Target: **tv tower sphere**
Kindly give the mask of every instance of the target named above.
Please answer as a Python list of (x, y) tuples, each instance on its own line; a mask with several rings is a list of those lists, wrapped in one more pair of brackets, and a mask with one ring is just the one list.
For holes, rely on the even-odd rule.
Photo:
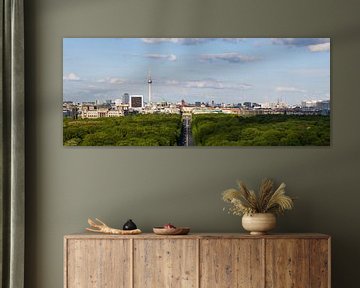
[(148, 102), (149, 104), (153, 103), (150, 101), (152, 100), (151, 97), (152, 99), (151, 87), (152, 81), (150, 72), (149, 70), (148, 78), (148, 82), (147, 80), (148, 86)]

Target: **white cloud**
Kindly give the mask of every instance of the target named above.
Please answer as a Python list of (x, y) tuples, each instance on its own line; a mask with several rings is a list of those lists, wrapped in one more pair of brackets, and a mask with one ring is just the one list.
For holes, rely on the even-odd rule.
[(187, 81), (184, 85), (188, 88), (209, 88), (218, 89), (222, 89), (224, 88), (224, 84), (221, 82), (214, 80), (205, 80), (201, 81)]
[(272, 42), (273, 44), (291, 46), (303, 47), (305, 46), (306, 47), (310, 45), (313, 45), (325, 43), (330, 43), (330, 38), (272, 38)]
[(304, 93), (307, 91), (305, 90), (290, 86), (279, 86), (275, 88), (275, 91), (278, 92), (289, 92), (300, 93)]
[(322, 52), (329, 51), (330, 49), (330, 42), (326, 43), (319, 44), (309, 45), (308, 48), (311, 52)]
[(252, 85), (244, 83), (234, 83), (224, 82), (213, 79), (207, 79), (203, 80), (198, 80), (184, 81), (172, 80), (168, 80), (164, 83), (165, 85), (181, 87), (190, 88), (198, 88), (219, 89), (248, 89), (252, 87)]
[(109, 81), (110, 84), (122, 84), (126, 81), (124, 79), (118, 78), (110, 78)]
[(69, 73), (64, 75), (63, 76), (63, 80), (68, 81), (78, 81), (82, 79), (76, 74), (72, 72)]
[(144, 43), (151, 44), (163, 43), (165, 42), (177, 44), (190, 45), (194, 45), (212, 40), (211, 38), (142, 38), (142, 40)]
[(245, 40), (244, 38), (142, 38), (142, 41), (147, 44), (168, 43), (180, 44), (185, 45), (194, 45), (202, 43), (210, 42), (211, 41), (218, 40), (228, 42), (237, 43), (241, 42)]
[(254, 56), (244, 55), (236, 52), (232, 52), (232, 53), (209, 54), (205, 54), (201, 55), (201, 59), (209, 62), (217, 60), (225, 61), (231, 63), (239, 63), (250, 62), (258, 60), (259, 58)]
[(330, 49), (330, 38), (273, 38), (271, 43), (278, 45), (283, 45), (291, 47), (306, 47), (309, 51), (314, 52), (322, 52), (329, 51)]
[(177, 56), (173, 54), (146, 54), (145, 57), (152, 59), (160, 60), (175, 61), (177, 60)]
[(176, 80), (167, 80), (163, 83), (166, 85), (172, 85), (176, 86), (180, 85), (180, 81)]
[(121, 78), (113, 77), (107, 77), (109, 78), (101, 79), (97, 80), (98, 83), (102, 83), (117, 84), (122, 84), (126, 82), (126, 80)]
[(222, 38), (222, 40), (226, 42), (237, 43), (243, 42), (245, 39), (243, 38)]

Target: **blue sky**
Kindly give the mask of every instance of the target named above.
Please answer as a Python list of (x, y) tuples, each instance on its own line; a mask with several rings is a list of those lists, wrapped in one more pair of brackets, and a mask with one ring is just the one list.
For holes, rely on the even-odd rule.
[(284, 101), (290, 104), (298, 104), (303, 100), (321, 100), (330, 99), (330, 38), (325, 38), (63, 38), (63, 100), (80, 102), (121, 98), (124, 93), (145, 95), (143, 100), (147, 101), (147, 77), (150, 70), (153, 82), (152, 91), (152, 100), (178, 102), (182, 99), (191, 103), (196, 101), (222, 103), (241, 103), (247, 101), (262, 103)]

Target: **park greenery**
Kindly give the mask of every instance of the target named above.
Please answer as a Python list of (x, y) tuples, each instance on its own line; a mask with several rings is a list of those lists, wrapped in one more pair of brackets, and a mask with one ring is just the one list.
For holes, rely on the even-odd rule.
[(192, 134), (196, 145), (201, 146), (326, 146), (330, 145), (330, 116), (314, 115), (260, 115), (247, 117), (219, 114), (217, 115), (207, 114), (193, 116), (192, 123)]
[(181, 132), (181, 115), (176, 115), (155, 114), (153, 115), (131, 115), (123, 117), (88, 119), (80, 119), (74, 120), (68, 119), (64, 119), (63, 126), (63, 142), (65, 146), (174, 146), (178, 143)]
[[(245, 117), (233, 115), (219, 114), (192, 115), (192, 133), (194, 145), (201, 146), (330, 146), (330, 116), (312, 115), (261, 115)], [(64, 119), (63, 126), (63, 142), (65, 146), (172, 146), (181, 145), (182, 134), (182, 126), (181, 115), (152, 114), (150, 115), (130, 115), (123, 117), (88, 119)]]

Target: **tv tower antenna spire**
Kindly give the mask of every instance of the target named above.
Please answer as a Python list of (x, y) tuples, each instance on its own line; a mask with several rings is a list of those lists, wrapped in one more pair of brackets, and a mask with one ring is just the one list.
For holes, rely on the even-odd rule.
[(149, 69), (148, 74), (148, 81), (147, 79), (148, 87), (148, 101), (150, 105), (151, 103), (152, 92), (151, 90), (152, 82), (151, 73)]

